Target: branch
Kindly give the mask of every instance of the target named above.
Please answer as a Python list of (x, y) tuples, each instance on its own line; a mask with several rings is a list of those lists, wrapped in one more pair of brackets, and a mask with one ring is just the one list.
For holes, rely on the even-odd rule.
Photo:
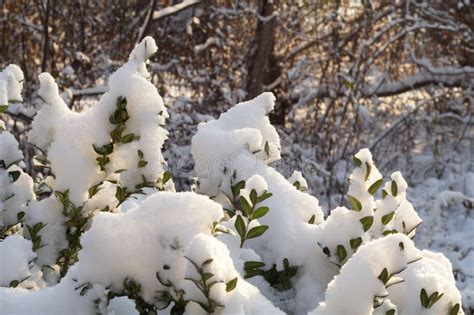
[(103, 93), (107, 92), (107, 87), (104, 85), (100, 85), (102, 86), (97, 86), (95, 87), (82, 89), (78, 90), (74, 89), (70, 89), (70, 92), (72, 95), (74, 97), (91, 96), (105, 94)]
[(154, 13), (154, 9), (156, 6), (157, 0), (151, 0), (150, 7), (145, 19), (144, 23), (141, 28), (140, 26), (137, 42), (137, 45), (144, 37), (144, 36), (147, 32), (150, 24), (152, 20), (152, 17)]
[[(474, 79), (474, 69), (471, 67), (456, 68), (452, 67), (440, 67), (435, 69), (431, 69), (433, 72), (420, 72), (416, 74), (408, 76), (398, 81), (378, 82), (372, 85), (366, 84), (360, 91), (360, 96), (363, 98), (368, 98), (373, 96), (382, 97), (387, 97), (402, 94), (409, 91), (418, 89), (432, 85), (442, 85), (446, 87), (461, 87), (472, 79)], [(322, 85), (307, 98), (307, 101), (317, 98), (332, 97), (341, 97), (347, 95), (347, 89), (342, 89), (339, 91), (335, 91), (333, 87), (329, 85)]]
[(379, 143), (396, 129), (407, 120), (410, 116), (418, 111), (421, 107), (435, 99), (436, 99), (446, 94), (447, 93), (444, 93), (437, 95), (428, 99), (426, 99), (417, 104), (416, 107), (410, 110), (389, 127), (380, 135), (375, 139), (372, 142), (369, 147), (369, 150), (373, 150)]
[(29, 124), (32, 122), (33, 118), (24, 113), (20, 112), (16, 112), (8, 111), (8, 110), (3, 113), (9, 115), (12, 119), (16, 120), (20, 120), (28, 124)]
[(174, 15), (182, 11), (192, 7), (202, 2), (200, 1), (202, 0), (186, 0), (181, 3), (171, 6), (162, 9), (154, 12), (152, 16), (152, 21), (156, 21), (163, 18), (173, 15)]
[(460, 87), (471, 78), (474, 78), (474, 73), (469, 73), (468, 71), (465, 73), (440, 73), (436, 74), (428, 73), (418, 73), (407, 77), (398, 81), (387, 82), (376, 89), (369, 87), (365, 89), (362, 94), (365, 97), (369, 97), (374, 95), (380, 97), (384, 97), (396, 95), (431, 85), (438, 84), (448, 87)]
[(61, 95), (62, 99), (67, 103), (69, 108), (72, 108), (75, 101), (75, 100), (84, 96), (96, 96), (101, 95), (107, 92), (107, 87), (103, 85), (94, 87), (77, 90), (75, 89), (66, 89)]

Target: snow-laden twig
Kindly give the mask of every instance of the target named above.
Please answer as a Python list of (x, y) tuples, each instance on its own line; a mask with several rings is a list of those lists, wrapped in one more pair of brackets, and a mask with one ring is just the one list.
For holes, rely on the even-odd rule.
[(152, 21), (155, 21), (169, 16), (174, 15), (184, 10), (191, 8), (200, 3), (201, 3), (201, 0), (186, 0), (178, 4), (164, 8), (154, 12), (152, 16)]

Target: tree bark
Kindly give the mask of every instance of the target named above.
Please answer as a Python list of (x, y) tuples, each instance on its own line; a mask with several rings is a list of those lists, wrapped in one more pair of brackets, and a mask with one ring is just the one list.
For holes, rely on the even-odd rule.
[(255, 49), (252, 55), (249, 59), (247, 84), (246, 89), (248, 98), (252, 98), (263, 92), (263, 86), (268, 85), (278, 78), (280, 72), (281, 72), (276, 63), (276, 59), (274, 55), (274, 50), (275, 32), (277, 24), (277, 20), (275, 17), (267, 18), (272, 15), (276, 6), (276, 0), (262, 0), (259, 14), (263, 17), (259, 19), (254, 40), (255, 44), (254, 45)]

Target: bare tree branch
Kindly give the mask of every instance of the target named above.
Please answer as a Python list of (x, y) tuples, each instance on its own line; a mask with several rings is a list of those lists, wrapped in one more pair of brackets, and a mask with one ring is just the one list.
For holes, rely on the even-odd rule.
[(137, 41), (138, 44), (144, 37), (144, 36), (147, 32), (149, 27), (152, 20), (152, 17), (154, 13), (154, 10), (156, 6), (157, 0), (151, 0), (149, 10), (145, 19), (144, 24), (140, 27), (138, 36)]
[(169, 16), (174, 15), (182, 11), (193, 7), (201, 3), (201, 0), (186, 0), (178, 4), (168, 7), (162, 9), (154, 12), (152, 16), (152, 21), (155, 21)]

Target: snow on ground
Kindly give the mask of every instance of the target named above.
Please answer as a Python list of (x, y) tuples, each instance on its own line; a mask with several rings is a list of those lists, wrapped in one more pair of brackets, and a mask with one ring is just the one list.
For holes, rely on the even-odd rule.
[(451, 261), (458, 287), (462, 294), (464, 307), (474, 309), (474, 176), (472, 148), (466, 145), (464, 151), (452, 161), (441, 178), (431, 177), (420, 182), (409, 189), (408, 199), (412, 202), (423, 220), (415, 239), (418, 246), (442, 253)]

